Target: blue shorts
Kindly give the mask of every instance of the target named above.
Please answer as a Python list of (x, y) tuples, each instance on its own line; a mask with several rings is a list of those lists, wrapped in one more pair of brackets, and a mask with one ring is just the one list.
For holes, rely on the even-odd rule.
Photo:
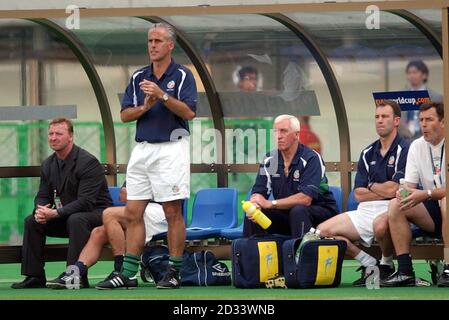
[(442, 223), (441, 210), (439, 204), (439, 202), (435, 200), (427, 200), (423, 202), (423, 203), (434, 223), (435, 227), (435, 228), (434, 232), (427, 232), (425, 233), (436, 238), (441, 238), (442, 232)]

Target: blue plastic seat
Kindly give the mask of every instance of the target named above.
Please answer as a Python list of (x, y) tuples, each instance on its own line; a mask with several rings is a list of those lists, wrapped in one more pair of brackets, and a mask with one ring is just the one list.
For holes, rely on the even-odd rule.
[(354, 191), (351, 191), (348, 197), (347, 206), (347, 211), (352, 211), (357, 210), (359, 204), (355, 198)]
[[(243, 219), (242, 222), (238, 227), (230, 228), (223, 229), (220, 236), (229, 240), (233, 240), (235, 239), (242, 238), (243, 236)], [(251, 190), (247, 193), (246, 200), (249, 200), (251, 195)], [(272, 194), (270, 194), (269, 199), (269, 200), (273, 200), (274, 199)]]
[(191, 223), (187, 229), (186, 239), (189, 240), (205, 239), (209, 238), (220, 237), (222, 229), (233, 228), (237, 226), (238, 220), (237, 202), (238, 198), (237, 188), (211, 188), (209, 189), (203, 189), (197, 192), (193, 203), (192, 212), (192, 219)]
[(229, 240), (233, 240), (235, 239), (242, 238), (243, 236), (243, 221), (239, 226), (234, 228), (224, 229), (221, 232), (221, 237), (225, 238)]
[(342, 190), (340, 187), (334, 186), (329, 186), (329, 191), (331, 191), (336, 201), (338, 210), (340, 212), (342, 212)]
[(126, 204), (127, 203), (120, 202), (119, 197), (121, 187), (109, 187), (109, 192), (112, 199), (113, 205), (114, 206), (125, 206)]
[[(221, 232), (220, 236), (226, 239), (231, 240), (237, 239), (243, 237), (243, 219), (242, 222), (239, 226), (232, 228), (226, 228), (221, 230)], [(252, 193), (252, 189), (250, 189), (247, 194), (245, 200), (247, 201), (249, 200)], [(245, 214), (243, 217), (244, 218)]]

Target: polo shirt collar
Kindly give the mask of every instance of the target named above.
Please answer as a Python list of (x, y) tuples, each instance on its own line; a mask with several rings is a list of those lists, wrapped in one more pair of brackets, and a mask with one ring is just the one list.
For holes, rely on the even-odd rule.
[[(176, 64), (174, 60), (172, 58), (171, 61), (167, 69), (164, 74), (165, 76), (169, 76), (172, 75), (176, 68)], [(149, 71), (149, 76), (153, 76), (153, 64), (151, 64), (148, 73)]]
[[(295, 155), (292, 160), (291, 165), (296, 165), (299, 163), (301, 156), (303, 152), (304, 146), (300, 143), (299, 142), (297, 150), (295, 154)], [(284, 166), (284, 160), (280, 151), (279, 150), (279, 155), (278, 157), (280, 161), (279, 160), (279, 165)]]
[[(397, 133), (395, 138), (390, 146), (389, 151), (388, 149), (387, 154), (391, 152), (390, 151), (395, 149), (400, 142), (401, 138), (398, 133)], [(375, 146), (375, 152), (380, 155), (381, 144), (380, 139), (378, 139)]]

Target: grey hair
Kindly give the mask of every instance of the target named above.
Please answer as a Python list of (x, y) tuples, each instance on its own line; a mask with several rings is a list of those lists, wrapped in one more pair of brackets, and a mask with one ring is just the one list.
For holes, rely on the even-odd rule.
[(291, 129), (295, 132), (299, 132), (300, 130), (300, 123), (297, 117), (290, 115), (284, 114), (276, 117), (274, 121), (274, 124), (276, 124), (280, 122), (285, 120), (289, 120), (290, 124), (290, 129)]
[(150, 33), (156, 29), (158, 28), (162, 28), (166, 30), (167, 32), (168, 38), (174, 43), (176, 40), (176, 34), (174, 29), (171, 25), (167, 23), (162, 22), (160, 23), (156, 23), (151, 26), (148, 32), (149, 33)]

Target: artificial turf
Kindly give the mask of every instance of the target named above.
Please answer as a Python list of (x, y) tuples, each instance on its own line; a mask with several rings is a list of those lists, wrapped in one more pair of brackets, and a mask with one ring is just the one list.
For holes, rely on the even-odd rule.
[[(435, 286), (427, 287), (403, 288), (383, 288), (376, 290), (369, 290), (365, 288), (355, 288), (351, 286), (352, 281), (356, 280), (360, 274), (355, 272), (358, 264), (354, 261), (345, 261), (342, 273), (342, 282), (339, 288), (321, 289), (238, 289), (231, 286), (209, 287), (183, 287), (177, 290), (157, 290), (153, 284), (139, 282), (139, 288), (132, 290), (118, 290), (102, 291), (94, 289), (69, 290), (33, 289), (18, 290), (10, 289), (10, 284), (15, 281), (21, 280), (19, 264), (8, 264), (0, 265), (0, 300), (23, 299), (43, 300), (48, 299), (89, 299), (191, 299), (195, 300), (212, 299), (222, 300), (227, 299), (235, 300), (250, 299), (264, 300), (269, 299), (340, 299), (344, 300), (359, 299), (427, 299), (431, 300), (442, 299), (449, 299), (449, 288), (439, 288)], [(108, 275), (112, 267), (112, 262), (100, 262), (89, 271), (89, 279), (92, 286)], [(55, 277), (64, 270), (64, 262), (46, 263), (46, 272), (49, 279)], [(417, 276), (425, 279), (430, 280), (429, 269), (425, 261), (416, 261), (414, 265)]]

